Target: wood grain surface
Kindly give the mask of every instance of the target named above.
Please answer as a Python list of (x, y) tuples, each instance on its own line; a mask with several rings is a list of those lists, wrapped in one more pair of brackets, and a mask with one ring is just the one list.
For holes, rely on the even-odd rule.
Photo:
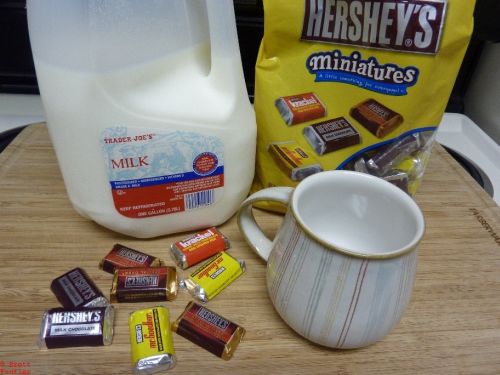
[[(174, 374), (423, 374), (500, 374), (500, 208), (440, 147), (436, 145), (416, 200), (424, 212), (427, 228), (420, 250), (416, 282), (410, 306), (396, 329), (383, 340), (369, 347), (355, 350), (332, 350), (309, 343), (289, 329), (273, 309), (265, 289), (265, 265), (247, 246), (237, 228), (234, 217), (219, 228), (231, 241), (231, 253), (246, 262), (248, 272), (208, 304), (209, 308), (245, 327), (248, 332), (232, 360), (223, 361), (175, 334), (174, 341), (178, 363), (170, 372)], [(40, 350), (35, 346), (43, 311), (59, 305), (49, 288), (50, 282), (56, 277), (76, 266), (84, 268), (102, 290), (108, 295), (112, 276), (98, 269), (98, 262), (117, 242), (159, 257), (173, 265), (167, 250), (172, 242), (185, 237), (186, 233), (149, 240), (134, 239), (111, 232), (79, 216), (70, 205), (45, 125), (39, 124), (26, 128), (0, 156), (0, 374), (132, 374), (127, 321), (130, 312), (155, 303), (116, 304), (115, 336), (112, 345), (107, 347)], [(257, 219), (271, 237), (280, 223), (280, 215), (256, 211)], [(164, 303), (176, 319), (190, 299), (189, 294), (181, 293), (175, 301)]]

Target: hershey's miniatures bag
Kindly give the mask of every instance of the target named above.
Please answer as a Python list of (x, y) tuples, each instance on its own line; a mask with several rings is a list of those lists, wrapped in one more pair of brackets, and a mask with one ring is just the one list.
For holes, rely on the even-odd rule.
[(264, 0), (264, 34), (256, 64), (255, 107), (258, 127), (257, 175), (253, 190), (271, 186), (293, 186), (309, 175), (323, 170), (346, 169), (373, 174), (394, 183), (412, 195), (416, 192), (430, 153), (434, 132), (440, 122), (472, 32), (474, 1), (452, 0)]

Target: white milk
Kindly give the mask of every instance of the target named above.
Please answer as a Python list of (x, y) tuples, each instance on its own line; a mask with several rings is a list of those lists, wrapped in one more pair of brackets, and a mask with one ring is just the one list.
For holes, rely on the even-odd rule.
[[(254, 113), (247, 97), (242, 75), (240, 59), (234, 34), (232, 40), (221, 42), (221, 35), (225, 38), (236, 30), (210, 30), (210, 41), (191, 38), (191, 45), (181, 46), (158, 57), (113, 68), (110, 64), (89, 59), (99, 67), (81, 68), (69, 59), (67, 66), (45, 56), (36, 47), (45, 44), (33, 35), (38, 20), (32, 9), (29, 20), (37, 74), (49, 130), (70, 199), (75, 209), (82, 215), (112, 230), (137, 237), (151, 237), (221, 224), (233, 215), (248, 192), (254, 174), (255, 142), (256, 133)], [(210, 25), (216, 13), (208, 7)], [(227, 3), (222, 0), (217, 6), (219, 14)], [(37, 0), (28, 4), (28, 10), (39, 5)]]

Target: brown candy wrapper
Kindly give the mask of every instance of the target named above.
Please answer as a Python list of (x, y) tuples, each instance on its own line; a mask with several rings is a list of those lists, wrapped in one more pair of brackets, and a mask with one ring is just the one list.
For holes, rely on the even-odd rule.
[(163, 301), (170, 301), (176, 298), (178, 289), (177, 278), (177, 273), (175, 267), (162, 266), (164, 267), (146, 268), (135, 268), (117, 269), (115, 272), (110, 293), (110, 298), (111, 302), (140, 302)]
[(190, 301), (181, 315), (172, 325), (172, 330), (201, 347), (221, 358), (228, 361), (233, 355), (237, 347), (245, 334), (245, 329), (203, 306)]
[(115, 244), (111, 250), (101, 261), (99, 265), (99, 268), (109, 273), (114, 274), (115, 270), (121, 268), (153, 267), (157, 267), (163, 265), (159, 258), (146, 254), (142, 252), (125, 246), (120, 244)]

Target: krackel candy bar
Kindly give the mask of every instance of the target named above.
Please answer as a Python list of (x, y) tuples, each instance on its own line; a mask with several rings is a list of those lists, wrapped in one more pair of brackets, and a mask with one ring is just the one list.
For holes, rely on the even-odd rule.
[(308, 154), (294, 141), (288, 142), (279, 142), (270, 144), (268, 150), (279, 167), (289, 178), (295, 181), (300, 181), (310, 175), (319, 172), (323, 170), (320, 164), (312, 156)]
[(326, 116), (326, 109), (322, 102), (319, 99), (316, 94), (309, 92), (309, 93), (280, 97), (275, 101), (275, 105), (283, 119), (287, 125), (293, 125), (317, 119)]
[(120, 244), (115, 244), (111, 250), (101, 261), (99, 265), (99, 268), (109, 273), (113, 274), (116, 269), (121, 268), (153, 267), (161, 266), (161, 262), (159, 258), (146, 254), (137, 250), (132, 249)]
[(207, 302), (212, 299), (217, 295), (236, 279), (244, 273), (245, 269), (245, 263), (234, 258), (225, 252), (221, 252), (210, 259), (194, 272), (189, 275), (189, 277), (181, 282), (181, 286), (185, 287), (195, 299), (201, 302)]
[(373, 99), (369, 99), (350, 109), (350, 115), (374, 135), (379, 138), (383, 138), (403, 122), (403, 117), (398, 113), (390, 109)]
[(109, 304), (107, 299), (83, 269), (79, 268), (74, 268), (61, 276), (53, 280), (50, 287), (53, 292), (63, 307), (68, 308), (92, 307), (97, 306), (105, 306)]
[(56, 308), (48, 310), (43, 314), (38, 342), (38, 346), (42, 349), (47, 349), (86, 346), (99, 346), (110, 345), (113, 337), (114, 309), (111, 305), (104, 307), (81, 308), (75, 309)]
[(230, 246), (229, 240), (219, 231), (214, 226), (204, 231), (195, 234), (181, 241), (176, 242), (172, 244), (170, 249), (172, 257), (179, 267), (183, 269), (186, 269), (211, 257), (221, 251), (227, 250)]
[(134, 374), (150, 374), (171, 369), (175, 366), (176, 360), (169, 320), (169, 310), (164, 307), (158, 306), (156, 307), (138, 310), (130, 314), (129, 319), (129, 329), (131, 349), (131, 358)]
[(131, 268), (117, 269), (115, 272), (110, 293), (111, 302), (137, 302), (160, 301), (170, 301), (176, 298), (178, 289), (177, 278), (177, 273), (175, 267), (161, 266), (163, 267), (145, 268)]
[(245, 329), (210, 310), (200, 305), (190, 301), (181, 315), (172, 325), (172, 330), (181, 336), (187, 339), (217, 356), (225, 360), (229, 360), (233, 355), (238, 345), (242, 339), (245, 333)]
[(303, 131), (304, 135), (314, 150), (319, 155), (321, 155), (354, 145), (359, 144), (361, 140), (359, 133), (344, 117), (339, 117), (308, 126)]

